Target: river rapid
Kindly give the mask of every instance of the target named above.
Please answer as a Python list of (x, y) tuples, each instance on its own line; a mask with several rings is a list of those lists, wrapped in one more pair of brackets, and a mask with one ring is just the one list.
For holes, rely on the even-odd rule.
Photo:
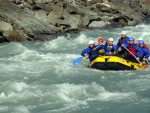
[(126, 31), (128, 36), (132, 36), (136, 37), (136, 41), (139, 37), (143, 37), (145, 42), (150, 46), (150, 25), (139, 25), (134, 27), (128, 27), (111, 29), (99, 30), (89, 30), (82, 32), (79, 34), (68, 34), (65, 38), (64, 36), (60, 36), (55, 39), (51, 41), (41, 42), (25, 42), (17, 43), (19, 42), (4, 43), (0, 44), (0, 109), (0, 113), (150, 113), (150, 68), (145, 70), (133, 71), (104, 71), (93, 69), (87, 68), (89, 61), (87, 60), (75, 66), (71, 65), (73, 60), (80, 56), (81, 51), (88, 46), (88, 41), (91, 39), (97, 42), (98, 37), (103, 36), (105, 39), (110, 37), (114, 38), (116, 44), (120, 36), (121, 31)]

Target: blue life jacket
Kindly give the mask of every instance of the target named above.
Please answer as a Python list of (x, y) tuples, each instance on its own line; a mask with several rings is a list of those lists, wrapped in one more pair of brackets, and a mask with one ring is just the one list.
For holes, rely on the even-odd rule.
[[(130, 43), (127, 48), (130, 52), (127, 52), (127, 55), (128, 57), (132, 57), (134, 55), (137, 58), (139, 57), (139, 58), (142, 58), (143, 55), (143, 52), (142, 49), (137, 45), (136, 44), (133, 44), (131, 45)], [(132, 52), (130, 53), (130, 52)], [(131, 53), (133, 53), (131, 54)], [(132, 55), (133, 54), (133, 55)]]
[(96, 45), (92, 48), (88, 47), (89, 48), (84, 49), (81, 54), (83, 56), (85, 55), (83, 54), (88, 54), (89, 56), (89, 60), (92, 61), (93, 60), (100, 55), (99, 52), (100, 48), (101, 49), (105, 47), (102, 45)]
[(120, 38), (118, 41), (117, 45), (116, 46), (117, 51), (120, 46), (121, 48), (122, 50), (126, 50), (125, 49), (123, 46), (122, 48), (121, 46), (123, 43), (125, 47), (127, 48), (127, 47), (129, 44), (129, 37), (124, 37), (126, 38)]
[[(116, 46), (115, 45), (111, 45), (107, 44), (107, 47), (105, 49), (106, 55), (110, 56), (114, 54), (108, 54), (111, 52), (112, 53), (117, 51)], [(111, 46), (113, 47), (110, 47)]]
[(144, 56), (147, 60), (148, 59), (150, 54), (147, 48), (145, 47), (141, 47), (143, 48), (139, 47), (142, 49), (143, 53), (143, 58)]

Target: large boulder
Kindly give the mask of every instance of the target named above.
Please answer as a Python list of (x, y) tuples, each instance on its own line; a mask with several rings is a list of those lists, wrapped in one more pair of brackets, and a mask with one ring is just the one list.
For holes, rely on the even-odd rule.
[(34, 10), (37, 10), (42, 9), (49, 12), (57, 10), (55, 11), (59, 11), (60, 9), (60, 7), (49, 3), (50, 4), (35, 4), (33, 7)]
[(22, 41), (26, 41), (27, 39), (27, 38), (23, 31), (21, 30), (16, 30), (12, 31), (8, 31), (3, 33), (3, 36), (8, 39), (10, 40), (8, 41), (15, 42)]
[[(143, 19), (144, 19), (144, 15), (143, 14), (139, 12), (135, 12), (134, 10), (130, 8), (129, 4), (125, 3), (127, 2), (122, 3), (118, 1), (114, 1), (110, 3), (99, 3), (98, 5), (102, 7), (105, 7), (103, 6), (108, 7), (103, 9), (105, 9), (104, 12), (105, 16), (112, 16), (112, 18), (114, 14), (118, 14), (119, 12), (120, 17), (119, 17), (122, 21), (122, 16), (123, 18), (124, 19), (126, 19), (123, 21), (127, 22), (129, 22), (125, 20), (128, 19), (128, 20), (132, 19), (134, 20), (136, 24), (141, 23), (142, 23)], [(107, 12), (109, 11), (109, 8), (111, 12)]]
[(108, 20), (107, 22), (101, 21), (93, 21), (93, 22), (89, 24), (89, 28), (101, 28), (105, 27), (109, 25), (111, 25), (111, 24)]
[(11, 31), (13, 30), (13, 28), (11, 24), (9, 23), (4, 21), (0, 21), (0, 32)]
[(35, 13), (36, 17), (44, 21), (47, 21), (47, 14), (48, 12), (44, 10), (39, 10), (35, 11)]
[(81, 17), (81, 23), (82, 27), (86, 27), (90, 22), (89, 17), (86, 15), (82, 16)]
[[(50, 12), (47, 18), (47, 21), (50, 23), (59, 27), (60, 26), (66, 26), (69, 28), (66, 30), (75, 30), (79, 29), (79, 26), (81, 26), (81, 16), (79, 15), (71, 15), (65, 10), (62, 12)], [(85, 20), (84, 23), (85, 24), (87, 24)]]
[(68, 18), (70, 15), (66, 10), (61, 10), (63, 11), (60, 10), (59, 12), (53, 11), (49, 13), (47, 17), (47, 21), (52, 24), (55, 25), (60, 21), (62, 20), (62, 21)]
[[(43, 21), (43, 19), (42, 19), (38, 17), (37, 18), (37, 13), (36, 13), (30, 9), (28, 8), (26, 8), (23, 10), (14, 4), (10, 2), (4, 0), (0, 0), (1, 1), (1, 5), (5, 7), (0, 7), (0, 15), (6, 19), (10, 20), (13, 24), (14, 25), (18, 25), (19, 27), (20, 28), (24, 30), (25, 32), (25, 33), (42, 34), (50, 34), (57, 33), (58, 29), (54, 26), (48, 23), (47, 21)], [(4, 12), (6, 13), (3, 13)]]

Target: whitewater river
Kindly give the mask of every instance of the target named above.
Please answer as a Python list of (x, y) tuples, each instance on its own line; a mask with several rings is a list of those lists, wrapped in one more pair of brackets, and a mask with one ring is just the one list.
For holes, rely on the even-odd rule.
[(79, 57), (82, 50), (87, 47), (89, 39), (93, 39), (96, 43), (98, 37), (101, 36), (105, 38), (113, 37), (116, 43), (120, 36), (121, 31), (124, 30), (127, 32), (128, 36), (134, 36), (138, 38), (142, 36), (147, 44), (150, 46), (150, 25), (138, 25), (140, 26), (103, 30), (91, 30), (83, 32), (79, 34), (75, 34), (67, 35), (67, 38), (60, 36), (56, 39), (51, 41), (41, 42), (37, 42), (7, 43), (0, 44), (0, 113), (150, 113), (150, 68), (145, 70), (135, 71), (104, 71), (87, 68), (89, 61), (87, 60), (83, 62), (76, 66), (72, 66), (72, 61), (78, 57)]

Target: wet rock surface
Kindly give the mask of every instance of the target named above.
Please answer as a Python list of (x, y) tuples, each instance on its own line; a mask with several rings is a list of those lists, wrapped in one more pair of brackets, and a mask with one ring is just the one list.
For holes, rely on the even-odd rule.
[(111, 27), (109, 28), (117, 27), (132, 26), (143, 23), (146, 17), (150, 17), (150, 4), (149, 0), (128, 0), (124, 1), (120, 0), (67, 0), (6, 0), (0, 0), (0, 42), (15, 41), (23, 41), (40, 40), (44, 40), (41, 35), (50, 35), (63, 33), (70, 32), (75, 32), (90, 28), (102, 28)]

